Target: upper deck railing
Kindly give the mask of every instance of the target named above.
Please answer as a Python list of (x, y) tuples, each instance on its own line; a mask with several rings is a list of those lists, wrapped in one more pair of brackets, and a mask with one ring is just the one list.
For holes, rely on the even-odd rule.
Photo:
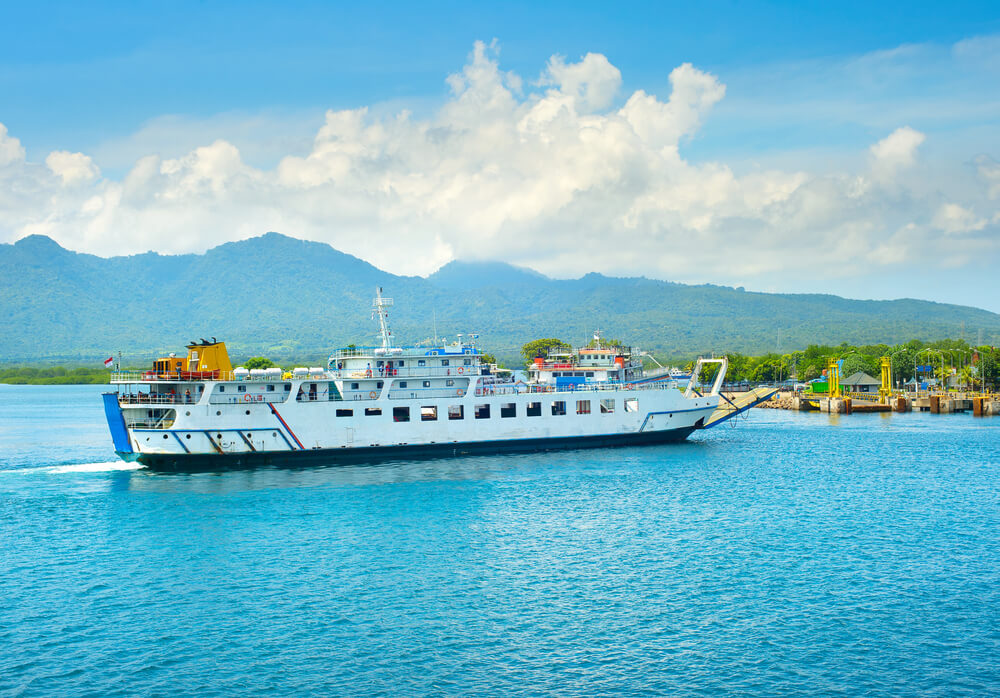
[[(409, 357), (433, 355), (446, 358), (456, 356), (472, 356), (479, 355), (479, 351), (475, 347), (463, 345), (448, 346), (400, 347), (387, 350), (380, 347), (350, 347), (336, 350), (331, 354), (330, 359), (361, 358), (371, 358), (376, 357), (380, 359), (394, 360), (399, 357)], [(431, 355), (430, 352), (437, 352)]]

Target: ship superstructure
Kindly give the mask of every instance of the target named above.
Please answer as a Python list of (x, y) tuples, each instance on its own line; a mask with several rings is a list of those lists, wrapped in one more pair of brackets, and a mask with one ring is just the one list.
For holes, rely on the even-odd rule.
[(189, 343), (187, 356), (158, 358), (150, 371), (114, 371), (111, 381), (118, 389), (103, 396), (116, 451), (121, 457), (162, 469), (210, 469), (282, 463), (527, 450), (654, 443), (684, 439), (706, 421), (719, 404), (719, 387), (725, 372), (724, 359), (712, 392), (680, 391), (673, 380), (644, 381), (639, 351), (597, 339), (586, 347), (542, 357), (530, 363), (526, 382), (499, 376), (494, 366), (484, 362), (475, 334), (432, 346), (396, 346), (389, 328), (387, 310), (393, 303), (378, 291), (371, 311), (379, 326), (380, 346), (365, 348), (351, 346), (334, 352), (325, 366), (290, 370), (232, 368), (224, 343), (214, 340)]

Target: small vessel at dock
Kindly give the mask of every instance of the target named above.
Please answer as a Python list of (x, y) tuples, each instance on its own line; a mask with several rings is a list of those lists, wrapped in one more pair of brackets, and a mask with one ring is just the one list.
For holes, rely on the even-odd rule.
[(372, 313), (378, 320), (381, 346), (365, 348), (351, 346), (333, 352), (325, 366), (291, 370), (233, 368), (224, 343), (214, 339), (188, 343), (186, 356), (158, 358), (149, 371), (115, 371), (110, 379), (117, 391), (104, 394), (105, 410), (117, 454), (159, 470), (219, 469), (260, 465), (358, 460), (664, 443), (683, 440), (694, 430), (704, 428), (720, 406), (720, 390), (728, 364), (725, 359), (698, 359), (695, 376), (706, 362), (719, 364), (710, 390), (699, 392), (693, 382), (684, 392), (669, 376), (646, 377), (638, 349), (603, 343), (598, 335), (590, 345), (535, 359), (528, 368), (528, 380), (515, 382), (484, 361), (475, 336), (430, 346), (395, 346), (385, 310), (393, 303), (377, 290)]

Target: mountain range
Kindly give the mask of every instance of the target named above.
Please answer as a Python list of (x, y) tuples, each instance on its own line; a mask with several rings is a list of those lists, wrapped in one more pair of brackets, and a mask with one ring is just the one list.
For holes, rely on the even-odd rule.
[(164, 255), (153, 253), (107, 258), (69, 251), (46, 236), (33, 235), (0, 247), (0, 361), (7, 363), (80, 362), (101, 359), (120, 350), (132, 364), (168, 351), (182, 352), (184, 343), (213, 335), (226, 341), (234, 357), (264, 354), (274, 359), (315, 357), (317, 363), (335, 347), (377, 343), (370, 311), (376, 285), (396, 300), (389, 321), (401, 344), (476, 332), (485, 350), (513, 360), (522, 344), (538, 337), (558, 337), (576, 344), (588, 341), (595, 329), (662, 356), (679, 357), (700, 353), (789, 351), (813, 344), (860, 344), (954, 337), (1000, 341), (1000, 315), (976, 308), (909, 299), (886, 301), (856, 300), (821, 294), (768, 294), (712, 285), (689, 285), (643, 278), (615, 278), (593, 273), (571, 280), (552, 279), (531, 270), (500, 263), (451, 262), (427, 278), (394, 275), (324, 244), (270, 234), (218, 246), (202, 254)]

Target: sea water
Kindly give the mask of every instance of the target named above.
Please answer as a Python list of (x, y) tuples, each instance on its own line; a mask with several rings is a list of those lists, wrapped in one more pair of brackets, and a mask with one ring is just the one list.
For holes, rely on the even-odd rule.
[(100, 387), (0, 387), (0, 695), (397, 695), (794, 694), (996, 694), (1000, 689), (1000, 420), (959, 415), (830, 415), (754, 410), (746, 421), (700, 433), (677, 445), (191, 475), (161, 475), (115, 460), (100, 404)]

